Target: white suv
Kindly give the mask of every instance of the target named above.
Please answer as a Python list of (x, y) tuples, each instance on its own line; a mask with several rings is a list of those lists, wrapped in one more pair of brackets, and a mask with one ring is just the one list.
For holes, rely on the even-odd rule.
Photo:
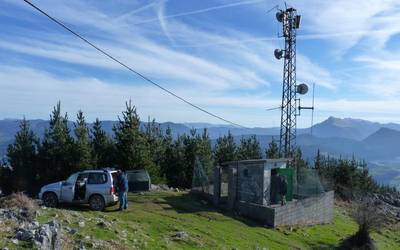
[(49, 184), (42, 187), (39, 194), (39, 199), (43, 200), (45, 206), (51, 207), (55, 207), (60, 203), (89, 204), (92, 210), (102, 211), (107, 206), (116, 204), (118, 200), (116, 192), (117, 170), (85, 170), (85, 171), (74, 173), (65, 181), (58, 182)]

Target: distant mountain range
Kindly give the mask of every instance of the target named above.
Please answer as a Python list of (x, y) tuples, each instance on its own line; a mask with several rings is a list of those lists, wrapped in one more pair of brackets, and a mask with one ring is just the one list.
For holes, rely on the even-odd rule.
[[(313, 159), (319, 148), (321, 153), (339, 157), (350, 157), (355, 156), (356, 158), (368, 160), (371, 172), (381, 182), (400, 186), (400, 124), (390, 123), (385, 124), (363, 120), (347, 118), (343, 119), (333, 117), (329, 117), (328, 119), (313, 126), (311, 135), (311, 128), (298, 129), (297, 143), (302, 149), (304, 156), (309, 159)], [(238, 143), (242, 136), (256, 135), (264, 151), (273, 137), (277, 140), (279, 139), (279, 128), (275, 127), (271, 128), (240, 128), (229, 125), (222, 125), (203, 123), (178, 123), (166, 122), (159, 125), (165, 131), (169, 126), (175, 138), (180, 134), (189, 133), (191, 129), (195, 128), (200, 134), (204, 128), (206, 128), (214, 144), (218, 137), (226, 134), (230, 131)], [(18, 131), (20, 120), (10, 119), (0, 120), (0, 157), (5, 154), (7, 145), (13, 142), (15, 133)], [(33, 131), (41, 137), (48, 126), (48, 121), (44, 120), (29, 120), (30, 124)], [(116, 121), (102, 121), (104, 131), (112, 135), (112, 129)], [(74, 125), (70, 121), (69, 125), (72, 130)], [(142, 122), (142, 128), (146, 123)]]
[[(313, 136), (324, 138), (331, 137), (337, 137), (351, 139), (360, 141), (366, 138), (376, 132), (382, 128), (387, 128), (400, 131), (400, 124), (390, 123), (383, 123), (385, 124), (358, 119), (346, 118), (342, 119), (333, 117), (329, 117), (328, 119), (324, 121), (313, 126)], [(310, 129), (300, 129), (298, 133), (309, 133)]]

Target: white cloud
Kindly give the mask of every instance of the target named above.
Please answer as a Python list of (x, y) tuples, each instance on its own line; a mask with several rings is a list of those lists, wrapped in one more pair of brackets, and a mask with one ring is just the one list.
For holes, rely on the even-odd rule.
[[(138, 108), (139, 113), (144, 120), (149, 115), (160, 121), (206, 121), (214, 123), (222, 122), (193, 108), (160, 90), (151, 86), (141, 85), (133, 83), (129, 85), (107, 82), (94, 78), (60, 78), (46, 72), (35, 70), (31, 68), (0, 67), (0, 86), (2, 90), (0, 101), (1, 110), (0, 117), (10, 117), (47, 118), (51, 107), (60, 99), (64, 109), (73, 118), (77, 110), (82, 109), (87, 115), (89, 121), (97, 118), (115, 120), (124, 108), (124, 101), (131, 99)], [(245, 125), (250, 125), (257, 122), (251, 111), (257, 104), (263, 113), (263, 105), (272, 104), (272, 100), (268, 101), (253, 96), (245, 97), (228, 97), (215, 94), (211, 95), (206, 91), (196, 93), (183, 89), (175, 89), (175, 91), (197, 104), (230, 120), (243, 121), (244, 117), (252, 116)], [(229, 113), (225, 110), (225, 106), (231, 109)], [(234, 109), (242, 111), (234, 113)], [(247, 115), (243, 110), (250, 111)]]
[[(177, 40), (191, 43), (195, 41), (205, 44), (217, 41), (231, 41), (240, 38), (255, 41), (247, 46), (240, 44), (233, 44), (229, 46), (222, 45), (215, 49), (206, 49), (202, 51), (201, 55), (193, 56), (192, 51), (186, 52), (170, 49), (146, 37), (149, 27), (133, 26), (133, 30), (128, 30), (128, 25), (135, 21), (138, 17), (134, 15), (121, 15), (125, 18), (111, 20), (111, 16), (104, 13), (99, 9), (92, 7), (87, 7), (81, 2), (72, 1), (72, 3), (61, 3), (55, 13), (61, 20), (65, 19), (69, 22), (86, 25), (105, 30), (115, 36), (112, 42), (104, 43), (108, 51), (127, 61), (134, 63), (134, 67), (146, 73), (161, 75), (173, 75), (186, 81), (195, 81), (208, 87), (235, 88), (243, 87), (248, 88), (255, 88), (281, 79), (281, 64), (276, 62), (271, 55), (265, 56), (267, 52), (271, 54), (275, 46), (269, 41), (261, 41), (257, 42), (255, 37), (237, 30), (232, 30), (221, 28), (219, 34), (203, 31), (191, 26), (172, 20), (167, 23), (163, 14), (164, 2), (158, 5), (158, 11), (162, 29), (171, 41)], [(299, 73), (302, 80), (316, 82), (322, 86), (332, 88), (334, 83), (329, 74), (326, 70), (312, 62), (303, 55), (299, 55), (299, 67), (305, 70)], [(100, 56), (86, 54), (80, 58), (78, 54), (82, 54), (82, 50), (70, 50), (71, 43), (66, 43), (67, 48), (61, 48), (55, 52), (65, 51), (69, 54), (61, 54), (56, 58), (73, 61), (72, 56), (77, 56), (75, 63), (89, 63), (88, 60), (94, 59), (96, 66), (110, 66), (110, 63), (99, 60)], [(254, 4), (261, 1), (239, 1), (235, 3), (224, 4), (217, 8), (233, 7), (237, 5), (245, 5)], [(41, 55), (48, 56), (53, 51), (46, 46)], [(73, 12), (78, 7), (84, 11), (75, 16)], [(43, 47), (43, 44), (37, 44), (37, 48)], [(90, 16), (90, 18), (83, 18), (83, 16)]]
[[(102, 119), (115, 119), (124, 108), (124, 104), (126, 100), (132, 99), (143, 119), (150, 115), (160, 121), (205, 121), (215, 123), (221, 122), (198, 111), (157, 89), (150, 86), (133, 84), (129, 85), (103, 81), (95, 78), (60, 78), (45, 72), (27, 68), (0, 67), (0, 87), (3, 91), (0, 100), (0, 106), (3, 107), (0, 117), (12, 117), (25, 115), (29, 118), (47, 118), (51, 107), (60, 99), (64, 108), (73, 118), (77, 110), (81, 109), (88, 114), (88, 119), (92, 120), (98, 117)], [(185, 96), (193, 102), (214, 112), (228, 119), (242, 123), (247, 126), (271, 126), (279, 120), (279, 112), (268, 112), (264, 109), (279, 105), (280, 98), (263, 95), (226, 96), (217, 93), (211, 94), (207, 91), (192, 93), (183, 89), (175, 90)], [(392, 117), (391, 121), (396, 121), (399, 113), (400, 101), (395, 99), (377, 100), (353, 100), (343, 99), (337, 100), (316, 98), (316, 113), (339, 113), (344, 117), (358, 117), (362, 118), (375, 117)], [(308, 113), (304, 113), (299, 119), (300, 123), (307, 122)]]
[[(328, 37), (338, 49), (339, 53), (343, 53), (352, 48), (365, 37), (375, 37), (375, 32), (369, 32), (382, 28), (382, 23), (384, 20), (381, 15), (387, 15), (392, 10), (399, 8), (399, 2), (394, 0), (384, 0), (380, 1), (370, 0), (364, 0), (350, 1), (346, 0), (326, 1), (312, 0), (314, 1), (293, 1), (293, 4), (297, 6), (303, 16), (304, 24), (302, 27), (311, 34), (344, 34), (334, 37)], [(384, 27), (387, 28), (387, 22), (385, 21)], [(348, 33), (353, 33), (353, 35), (345, 35)], [(390, 36), (390, 32), (387, 34)]]
[[(244, 30), (220, 27), (217, 32), (212, 29), (200, 28), (190, 23), (184, 23), (159, 10), (158, 22), (137, 23), (151, 17), (157, 17), (157, 4), (150, 4), (142, 7), (135, 1), (130, 1), (132, 12), (120, 11), (106, 11), (100, 6), (90, 6), (86, 2), (77, 1), (57, 2), (57, 9), (51, 1), (38, 1), (38, 5), (47, 8), (49, 12), (98, 44), (104, 49), (134, 68), (197, 104), (206, 107), (231, 120), (244, 122), (248, 125), (266, 126), (279, 117), (279, 112), (271, 114), (265, 112), (265, 108), (274, 107), (280, 104), (280, 86), (282, 79), (282, 62), (276, 61), (272, 56), (276, 39), (261, 38)], [(178, 121), (192, 120), (218, 122), (205, 115), (200, 114), (152, 86), (143, 86), (143, 81), (133, 78), (131, 86), (127, 84), (128, 79), (118, 84), (105, 81), (100, 75), (81, 72), (85, 77), (64, 79), (45, 72), (24, 68), (18, 69), (3, 67), (1, 87), (8, 90), (6, 96), (17, 96), (20, 91), (24, 98), (17, 97), (15, 101), (18, 105), (13, 108), (5, 98), (1, 104), (17, 114), (31, 110), (42, 117), (59, 98), (73, 112), (80, 108), (86, 110), (91, 117), (104, 115), (111, 119), (123, 109), (124, 101), (131, 97), (140, 107), (144, 115), (150, 114), (163, 121), (171, 120)], [(120, 74), (121, 68), (68, 34), (60, 35), (52, 30), (61, 31), (56, 27), (44, 22), (43, 16), (37, 16), (33, 19), (45, 28), (37, 34), (21, 27), (22, 34), (26, 33), (24, 37), (4, 35), (0, 40), (0, 47), (14, 53), (31, 55), (74, 64), (74, 70), (81, 65), (90, 65), (98, 68), (106, 74)], [(334, 9), (314, 16), (317, 20), (305, 19), (310, 25), (309, 34), (305, 34), (303, 38), (315, 38), (320, 39), (329, 36), (339, 43), (344, 43), (343, 49), (349, 48), (360, 41), (370, 29), (379, 26), (376, 18), (376, 24), (369, 24), (369, 20), (382, 11), (383, 7), (369, 5), (366, 15), (356, 14), (356, 18), (362, 18), (360, 22), (352, 20), (350, 15), (336, 24), (344, 26), (343, 22), (350, 22), (349, 27), (337, 27), (332, 24), (323, 24), (329, 20), (335, 24), (334, 16), (350, 6), (343, 1)], [(314, 82), (327, 90), (335, 90), (343, 79), (339, 79), (322, 63), (310, 58), (304, 53), (298, 53), (298, 81), (309, 83)], [(340, 103), (331, 100), (335, 97), (322, 98), (321, 109), (345, 112), (357, 112), (350, 100)], [(310, 15), (319, 4), (304, 12), (303, 17)], [(355, 27), (361, 28), (359, 34), (349, 35)], [(26, 83), (26, 78), (36, 83), (34, 88)], [(173, 44), (164, 44), (165, 33)], [(14, 87), (7, 85), (4, 80), (17, 83)], [(367, 103), (355, 102), (360, 105), (368, 107)], [(35, 102), (34, 106), (25, 105), (31, 101)], [(215, 25), (204, 22), (204, 27)], [(14, 74), (16, 78), (10, 78), (10, 72)], [(345, 38), (337, 34), (348, 34)], [(392, 31), (387, 30), (389, 38)], [(36, 60), (38, 69), (40, 60)], [(168, 108), (168, 112), (159, 110)], [(273, 89), (274, 95), (270, 94)]]

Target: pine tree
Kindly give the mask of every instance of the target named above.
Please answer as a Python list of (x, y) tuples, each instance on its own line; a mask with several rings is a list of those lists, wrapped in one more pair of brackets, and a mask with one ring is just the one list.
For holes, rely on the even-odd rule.
[(169, 168), (170, 164), (172, 161), (173, 143), (172, 132), (170, 127), (168, 126), (164, 134), (163, 135), (162, 141), (164, 152), (163, 150), (162, 159), (160, 165), (160, 175), (164, 178), (165, 178)]
[(165, 151), (164, 150), (163, 157), (161, 163), (161, 170), (160, 168), (161, 175), (166, 181), (169, 186), (177, 186), (178, 181), (179, 177), (177, 177), (178, 173), (179, 166), (176, 166), (182, 163), (178, 161), (180, 149), (178, 145), (182, 144), (179, 136), (174, 143), (172, 136), (172, 132), (169, 126), (163, 136), (163, 143)]
[(185, 134), (179, 136), (172, 144), (167, 146), (166, 151), (165, 167), (164, 165), (163, 169), (165, 172), (166, 180), (168, 185), (174, 187), (184, 187), (186, 183), (186, 174), (185, 170), (186, 166), (186, 161), (185, 146), (184, 141), (188, 139), (186, 139), (187, 135)]
[(91, 141), (92, 151), (94, 166), (97, 168), (113, 167), (115, 164), (115, 149), (113, 141), (107, 136), (106, 132), (102, 129), (102, 125), (100, 120), (97, 117), (91, 130)]
[(268, 149), (266, 151), (266, 158), (270, 159), (274, 159), (279, 158), (279, 149), (278, 145), (273, 137), (272, 140), (269, 144)]
[(145, 131), (146, 131), (145, 135), (146, 141), (149, 147), (150, 155), (152, 162), (151, 166), (148, 167), (149, 174), (151, 175), (153, 182), (157, 183), (162, 182), (161, 166), (163, 159), (165, 150), (164, 146), (163, 141), (162, 131), (160, 125), (155, 122), (154, 118), (150, 123), (150, 118), (149, 121), (145, 126)]
[(77, 118), (74, 131), (76, 139), (74, 143), (74, 154), (75, 162), (74, 160), (76, 170), (80, 170), (89, 169), (92, 167), (92, 162), (91, 147), (89, 137), (89, 130), (87, 126), (83, 112), (80, 109), (77, 114)]
[(14, 143), (8, 146), (7, 155), (8, 161), (13, 171), (11, 172), (12, 186), (12, 191), (25, 191), (33, 195), (37, 190), (35, 190), (36, 186), (36, 179), (35, 179), (37, 172), (37, 146), (38, 140), (35, 134), (30, 128), (29, 122), (24, 118), (20, 124), (20, 130), (16, 134)]
[(214, 162), (212, 150), (211, 141), (209, 137), (208, 131), (205, 127), (204, 129), (201, 137), (197, 137), (197, 159), (198, 157), (197, 163), (202, 165), (203, 169), (206, 174), (211, 175), (214, 166)]
[(314, 161), (314, 168), (318, 170), (321, 169), (322, 161), (320, 151), (320, 149), (318, 149), (317, 152), (317, 154)]
[(253, 135), (247, 138), (243, 137), (242, 137), (240, 141), (240, 144), (237, 150), (238, 159), (241, 160), (256, 159), (260, 159), (262, 158), (261, 147), (255, 135)]
[[(338, 196), (344, 199), (351, 199), (356, 196), (363, 195), (368, 192), (379, 193), (385, 193), (390, 192), (397, 193), (397, 191), (378, 184), (369, 173), (365, 160), (357, 160), (354, 156), (350, 159), (333, 157), (320, 155), (319, 158), (317, 152), (316, 163), (318, 158), (320, 162), (319, 167), (316, 168), (321, 179), (326, 180), (325, 187), (328, 189), (334, 189)], [(317, 162), (316, 166), (318, 166)]]
[(224, 135), (224, 136), (218, 138), (214, 148), (214, 154), (215, 160), (218, 164), (222, 164), (224, 162), (233, 161), (237, 159), (236, 154), (237, 147), (235, 143), (234, 138), (230, 132), (229, 130), (228, 132), (228, 136)]
[(45, 130), (44, 138), (42, 143), (39, 148), (40, 171), (39, 175), (41, 182), (46, 183), (64, 179), (74, 172), (73, 145), (73, 139), (70, 134), (70, 130), (68, 127), (68, 116), (66, 112), (64, 116), (61, 115), (61, 105), (59, 101), (54, 108), (50, 117), (50, 121), (49, 128)]
[(294, 149), (293, 154), (293, 161), (297, 169), (306, 168), (308, 167), (308, 162), (304, 160), (302, 156), (302, 152), (300, 148), (298, 147)]
[(186, 136), (188, 135), (183, 136), (183, 154), (184, 152), (183, 158), (184, 156), (183, 163), (183, 178), (181, 181), (181, 187), (188, 188), (190, 188), (192, 183), (193, 172), (195, 161), (199, 154), (198, 153), (199, 149), (198, 144), (201, 139), (199, 135), (196, 135), (197, 133), (196, 129), (192, 128), (190, 132), (190, 136)]
[(119, 118), (119, 122), (114, 126), (113, 130), (115, 134), (116, 146), (116, 153), (118, 156), (116, 161), (119, 168), (124, 169), (137, 169), (148, 168), (152, 163), (148, 146), (147, 142), (146, 142), (144, 133), (140, 129), (140, 120), (136, 110), (135, 106), (132, 105), (131, 101), (126, 103), (126, 110), (122, 112), (123, 118)]
[(178, 136), (174, 143), (172, 140), (170, 129), (167, 129), (164, 139), (166, 147), (164, 160), (162, 166), (162, 171), (166, 178), (167, 184), (174, 187), (191, 188), (193, 177), (193, 173), (196, 163), (197, 167), (201, 167), (203, 172), (209, 175), (213, 167), (213, 160), (211, 144), (207, 130), (204, 130), (200, 136), (195, 129), (190, 130), (190, 135), (184, 134)]

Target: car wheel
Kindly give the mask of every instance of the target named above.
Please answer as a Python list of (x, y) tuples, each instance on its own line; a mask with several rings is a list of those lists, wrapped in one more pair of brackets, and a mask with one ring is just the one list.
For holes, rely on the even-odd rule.
[(42, 199), (45, 206), (48, 207), (53, 207), (51, 208), (57, 207), (58, 203), (58, 199), (56, 195), (57, 194), (55, 194), (51, 192), (44, 193)]
[(92, 210), (96, 211), (100, 211), (104, 210), (105, 206), (105, 202), (102, 196), (100, 195), (93, 195), (89, 200), (89, 205)]

